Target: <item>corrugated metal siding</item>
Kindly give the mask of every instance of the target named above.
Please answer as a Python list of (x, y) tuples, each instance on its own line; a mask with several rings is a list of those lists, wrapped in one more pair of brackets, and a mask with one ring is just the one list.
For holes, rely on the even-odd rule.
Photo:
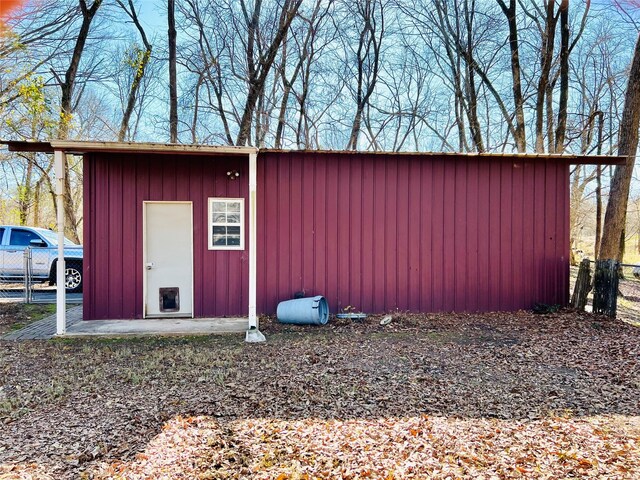
[(326, 295), (333, 312), (350, 305), (367, 312), (402, 310), (430, 312), (513, 310), (530, 307), (535, 303), (566, 304), (568, 297), (568, 206), (569, 170), (567, 164), (537, 159), (528, 161), (500, 158), (395, 156), (329, 153), (266, 152), (259, 155), (258, 166), (258, 311), (273, 314), (279, 300), (291, 298), (295, 291)]
[[(247, 251), (210, 251), (207, 247), (207, 197), (221, 197), (248, 198), (248, 165), (246, 159), (217, 157), (157, 155), (92, 154), (85, 157), (84, 166), (85, 269), (84, 319), (142, 318), (143, 286), (142, 205), (145, 200), (192, 201), (194, 220), (194, 313), (196, 317), (213, 316), (247, 315), (248, 270)], [(234, 169), (240, 172), (239, 180), (229, 181), (225, 172)], [(248, 202), (245, 202), (245, 215), (248, 219)], [(245, 230), (245, 245), (249, 241)]]
[[(512, 310), (531, 307), (535, 302), (565, 304), (568, 299), (568, 207), (568, 164), (537, 159), (413, 156), (325, 153), (263, 152), (258, 158), (258, 312), (273, 313), (279, 301), (290, 298), (297, 291), (326, 296), (334, 313), (350, 304), (368, 313), (401, 310), (431, 312)], [(84, 165), (85, 211), (85, 282), (84, 305), (85, 319), (142, 318), (142, 205), (145, 200), (192, 201), (194, 214), (194, 312), (196, 316), (247, 315), (248, 250), (237, 253), (207, 250), (207, 197), (248, 197), (247, 159), (196, 156), (93, 154), (86, 157)], [(228, 181), (225, 171), (235, 169), (242, 174), (237, 181)], [(244, 211), (248, 219), (248, 201)]]

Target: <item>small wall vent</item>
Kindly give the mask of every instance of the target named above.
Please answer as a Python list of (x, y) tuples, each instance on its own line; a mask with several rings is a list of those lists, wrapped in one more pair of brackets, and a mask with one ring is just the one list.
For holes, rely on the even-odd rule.
[(169, 287), (165, 288), (159, 288), (159, 308), (161, 312), (177, 312), (180, 310), (179, 293), (179, 287)]

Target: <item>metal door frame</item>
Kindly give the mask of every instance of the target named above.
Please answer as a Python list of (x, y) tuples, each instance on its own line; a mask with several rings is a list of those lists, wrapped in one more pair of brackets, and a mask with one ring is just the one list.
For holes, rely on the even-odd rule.
[[(195, 297), (194, 292), (195, 286), (194, 277), (195, 273), (194, 254), (193, 210), (193, 201), (143, 201), (143, 210), (142, 214), (143, 224), (142, 226), (143, 230), (142, 240), (143, 244), (143, 259), (142, 263), (143, 285), (142, 309), (143, 313), (143, 318), (161, 318), (156, 316), (148, 317), (146, 309), (147, 301), (147, 271), (146, 267), (147, 261), (147, 204), (185, 204), (190, 206), (190, 246), (191, 268), (191, 318), (194, 318), (195, 312)], [(171, 318), (188, 318), (183, 315), (167, 314), (162, 317)]]

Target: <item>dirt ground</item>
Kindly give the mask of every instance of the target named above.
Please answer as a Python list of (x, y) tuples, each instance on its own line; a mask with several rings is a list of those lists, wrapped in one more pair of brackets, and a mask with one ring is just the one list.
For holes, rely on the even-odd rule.
[(543, 315), (520, 312), (513, 314), (457, 315), (395, 315), (390, 325), (381, 326), (377, 316), (361, 322), (333, 321), (325, 327), (284, 326), (264, 318), (261, 328), (269, 340), (264, 344), (245, 344), (240, 336), (0, 343), (0, 479), (55, 478), (141, 479), (146, 478), (274, 478), (283, 479), (326, 478), (636, 478), (640, 467), (640, 329), (622, 322), (568, 312)]

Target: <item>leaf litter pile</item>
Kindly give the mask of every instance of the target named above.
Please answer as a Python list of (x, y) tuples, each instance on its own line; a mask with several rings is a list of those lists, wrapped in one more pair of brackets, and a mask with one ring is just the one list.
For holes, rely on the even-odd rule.
[(565, 313), (542, 315), (520, 312), (513, 314), (457, 315), (395, 315), (391, 324), (382, 327), (375, 316), (361, 322), (333, 320), (325, 327), (283, 326), (267, 318), (261, 323), (267, 344), (245, 344), (239, 335), (182, 339), (170, 338), (0, 343), (0, 479), (59, 479), (70, 478), (123, 479), (172, 478), (196, 479), (433, 478), (638, 478), (640, 467), (640, 328), (587, 314)]

